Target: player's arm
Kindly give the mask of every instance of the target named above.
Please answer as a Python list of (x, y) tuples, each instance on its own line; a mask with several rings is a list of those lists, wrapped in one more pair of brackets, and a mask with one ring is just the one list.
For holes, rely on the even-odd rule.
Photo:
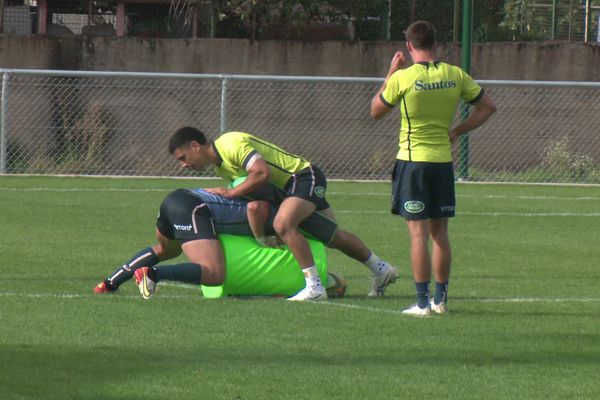
[(376, 120), (380, 119), (390, 111), (393, 107), (387, 103), (385, 103), (381, 98), (380, 92), (375, 96), (374, 96), (371, 102), (371, 117)]
[(256, 190), (268, 182), (271, 174), (270, 168), (259, 153), (253, 147), (243, 143), (240, 145), (233, 143), (230, 148), (225, 147), (221, 153), (222, 157), (227, 159), (229, 163), (235, 167), (237, 177), (246, 176), (245, 181), (234, 188), (211, 188), (205, 190), (209, 192), (226, 198), (243, 197)]
[(449, 133), (450, 140), (453, 144), (459, 136), (467, 133), (475, 129), (485, 123), (496, 110), (496, 105), (492, 98), (484, 92), (481, 97), (471, 104), (474, 109), (470, 112), (469, 117), (451, 129)]
[(271, 175), (269, 167), (263, 158), (257, 153), (255, 153), (247, 164), (246, 169), (247, 175), (244, 182), (234, 188), (228, 188), (223, 196), (228, 198), (241, 197), (245, 196), (257, 190), (264, 185), (268, 183)]
[(389, 78), (404, 65), (406, 59), (404, 55), (401, 51), (397, 51), (394, 55), (392, 59), (388, 73), (382, 85), (377, 93), (373, 98), (371, 102), (371, 109), (370, 109), (372, 118), (379, 119), (389, 112), (393, 106), (391, 103), (386, 102), (382, 94), (386, 89)]

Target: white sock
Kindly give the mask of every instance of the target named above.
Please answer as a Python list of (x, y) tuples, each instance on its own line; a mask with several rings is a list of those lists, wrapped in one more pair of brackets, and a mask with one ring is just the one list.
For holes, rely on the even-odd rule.
[(371, 250), (371, 253), (369, 257), (364, 263), (373, 273), (375, 275), (381, 275), (386, 269), (386, 263), (382, 260), (374, 253)]
[(317, 268), (313, 264), (313, 266), (306, 268), (305, 268), (301, 271), (303, 271), (307, 287), (312, 286), (320, 286), (322, 285), (320, 279)]

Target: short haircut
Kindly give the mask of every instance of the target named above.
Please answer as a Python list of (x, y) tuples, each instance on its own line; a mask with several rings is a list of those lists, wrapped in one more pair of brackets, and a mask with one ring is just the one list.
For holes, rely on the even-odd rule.
[(182, 127), (177, 130), (171, 137), (169, 141), (169, 145), (168, 149), (170, 154), (173, 154), (176, 150), (185, 146), (189, 146), (193, 140), (202, 145), (206, 144), (207, 139), (203, 132), (195, 128), (191, 127)]
[(427, 21), (417, 21), (410, 24), (405, 33), (406, 37), (406, 41), (411, 43), (414, 48), (420, 50), (431, 50), (434, 48), (436, 31), (434, 25)]

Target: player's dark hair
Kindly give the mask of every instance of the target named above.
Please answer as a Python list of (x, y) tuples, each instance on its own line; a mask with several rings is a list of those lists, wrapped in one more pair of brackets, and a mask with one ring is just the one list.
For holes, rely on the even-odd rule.
[(175, 133), (170, 137), (168, 149), (170, 154), (173, 154), (176, 150), (185, 146), (189, 146), (193, 140), (202, 145), (206, 144), (207, 139), (203, 132), (195, 128), (191, 127), (182, 127), (175, 131)]
[(417, 21), (409, 25), (405, 33), (406, 41), (411, 43), (414, 48), (420, 50), (432, 50), (434, 46), (435, 42), (435, 38), (436, 32), (435, 28), (433, 24), (427, 21)]

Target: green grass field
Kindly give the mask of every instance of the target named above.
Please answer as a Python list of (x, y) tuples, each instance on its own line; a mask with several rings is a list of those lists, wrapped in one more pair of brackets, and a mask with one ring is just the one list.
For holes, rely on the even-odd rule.
[(402, 220), (389, 214), (389, 184), (331, 182), (328, 195), (342, 226), (362, 237), (377, 253), (400, 268), (400, 280), (380, 299), (366, 299), (370, 279), (366, 267), (329, 250), (329, 268), (349, 281), (348, 298), (319, 303), (292, 303), (275, 299), (203, 299), (196, 288), (166, 285), (149, 301), (142, 300), (133, 283), (127, 283), (114, 295), (92, 295), (92, 287), (136, 252), (152, 243), (155, 219), (161, 199), (173, 188), (220, 185), (218, 181), (158, 179), (0, 177), (0, 266), (0, 399), (413, 399), (600, 399), (600, 187), (457, 185), (458, 216), (450, 222), (454, 254), (448, 315), (419, 319), (401, 315), (399, 310), (414, 302), (414, 288), (410, 274), (406, 228)]

